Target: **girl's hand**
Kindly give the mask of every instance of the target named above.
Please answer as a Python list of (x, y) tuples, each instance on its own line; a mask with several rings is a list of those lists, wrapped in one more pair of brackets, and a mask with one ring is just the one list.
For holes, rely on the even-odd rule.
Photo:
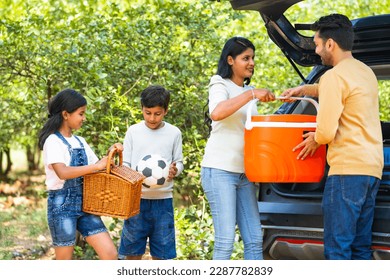
[(97, 162), (95, 163), (96, 167), (97, 170), (101, 170), (106, 168), (107, 164), (108, 158), (109, 157), (105, 156)]
[(167, 179), (168, 183), (169, 181), (173, 181), (172, 180), (176, 175), (178, 170), (176, 166), (176, 164), (174, 161), (170, 166), (169, 170), (169, 174)]

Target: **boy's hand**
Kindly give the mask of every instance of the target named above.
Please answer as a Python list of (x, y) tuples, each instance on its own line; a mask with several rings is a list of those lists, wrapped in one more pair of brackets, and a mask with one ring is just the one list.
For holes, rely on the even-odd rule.
[(114, 144), (108, 149), (107, 154), (107, 155), (109, 154), (111, 150), (115, 149), (119, 152), (122, 152), (124, 149), (122, 144), (120, 143), (116, 143)]
[(120, 151), (124, 151), (122, 150), (124, 149), (122, 144), (120, 143), (116, 143), (112, 145), (109, 150), (115, 149), (120, 152)]
[(170, 182), (168, 181), (172, 181), (172, 180), (176, 175), (178, 170), (176, 166), (176, 163), (174, 162), (170, 165), (169, 172), (169, 173), (167, 181)]

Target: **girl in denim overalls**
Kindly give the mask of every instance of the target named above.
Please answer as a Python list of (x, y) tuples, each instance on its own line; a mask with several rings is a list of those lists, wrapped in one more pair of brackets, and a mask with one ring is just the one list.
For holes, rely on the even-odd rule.
[[(73, 130), (79, 129), (85, 120), (86, 100), (80, 93), (71, 89), (67, 89), (58, 93), (49, 103), (49, 118), (39, 135), (39, 147), (43, 149), (46, 178), (46, 183), (48, 191), (48, 222), (55, 250), (56, 259), (72, 259), (73, 252), (76, 239), (76, 231), (80, 232), (85, 239), (95, 250), (100, 259), (117, 259), (117, 250), (104, 224), (99, 216), (89, 214), (82, 212), (83, 175), (106, 168), (107, 157), (99, 160), (89, 146), (82, 137), (78, 137), (72, 134)], [(115, 148), (122, 152), (122, 144), (116, 143), (109, 150)]]

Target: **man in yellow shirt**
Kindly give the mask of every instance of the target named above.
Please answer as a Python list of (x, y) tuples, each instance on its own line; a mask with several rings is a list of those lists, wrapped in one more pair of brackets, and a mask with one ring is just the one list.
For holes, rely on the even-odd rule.
[(346, 16), (338, 14), (332, 14), (321, 18), (311, 26), (316, 33), (314, 37), (315, 51), (321, 58), (324, 65), (334, 66), (320, 78), (319, 84), (298, 86), (287, 90), (281, 95), (286, 97), (307, 95), (319, 98), (319, 107), (316, 132), (310, 132), (304, 135), (305, 140), (293, 149), (302, 149), (297, 158), (303, 160), (308, 156), (312, 155), (321, 144), (328, 144), (327, 160), (330, 167), (323, 196), (322, 206), (324, 218), (324, 253), (326, 259), (372, 259), (371, 251), (372, 227), (376, 197), (383, 168), (383, 146), (379, 115), (378, 92), (378, 83), (375, 75), (369, 67), (352, 56), (353, 34), (352, 24)]

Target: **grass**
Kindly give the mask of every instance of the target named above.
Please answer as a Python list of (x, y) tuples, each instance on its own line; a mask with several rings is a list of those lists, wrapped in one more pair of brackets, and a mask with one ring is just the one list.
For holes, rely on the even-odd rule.
[(37, 259), (48, 250), (50, 243), (49, 233), (46, 221), (46, 212), (44, 206), (41, 202), (37, 207), (31, 207), (23, 205), (12, 207), (8, 209), (0, 211), (0, 259), (6, 260), (19, 259)]
[[(50, 259), (54, 258), (53, 250), (51, 246), (51, 238), (47, 223), (47, 201), (45, 193), (44, 178), (41, 174), (40, 176), (26, 177), (20, 180), (16, 180), (10, 183), (0, 182), (0, 260), (23, 260)], [(81, 239), (75, 248), (74, 259), (96, 259), (96, 255), (93, 249)], [(110, 233), (118, 237), (115, 239), (119, 240), (118, 227), (113, 227)], [(103, 221), (106, 223), (107, 227), (112, 223), (112, 219), (103, 217)], [(18, 177), (21, 178), (21, 173)]]
[[(51, 238), (47, 223), (47, 202), (44, 181), (44, 176), (40, 175), (36, 176), (26, 176), (21, 173), (14, 177), (21, 178), (8, 183), (0, 182), (0, 260), (23, 260), (54, 259), (54, 251), (51, 245)], [(83, 260), (97, 259), (95, 251), (86, 243), (80, 238), (74, 251), (74, 259)], [(118, 242), (120, 234), (121, 222), (108, 217), (101, 217), (109, 230), (114, 242)]]
[(38, 259), (50, 248), (51, 241), (46, 219), (46, 200), (43, 195), (45, 193), (44, 178), (43, 174), (32, 176), (26, 175), (21, 165), (18, 169), (11, 174), (10, 179), (6, 182), (0, 182), (0, 260)]

